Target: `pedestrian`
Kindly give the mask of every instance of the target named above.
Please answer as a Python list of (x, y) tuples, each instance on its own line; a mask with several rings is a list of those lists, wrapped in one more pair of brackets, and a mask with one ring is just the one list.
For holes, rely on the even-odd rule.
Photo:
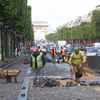
[(80, 53), (79, 48), (75, 47), (74, 50), (74, 51), (71, 55), (69, 59), (69, 63), (73, 66), (73, 70), (75, 75), (75, 81), (79, 86), (80, 84), (80, 78), (82, 77), (83, 73), (83, 65), (86, 61), (87, 58), (86, 55), (84, 55), (81, 51)]

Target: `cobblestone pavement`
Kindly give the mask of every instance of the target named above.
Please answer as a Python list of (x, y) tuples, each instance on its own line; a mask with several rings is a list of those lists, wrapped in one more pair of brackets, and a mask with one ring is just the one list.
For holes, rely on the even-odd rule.
[[(80, 86), (64, 87), (55, 87), (49, 88), (50, 87), (39, 88), (41, 87), (34, 88), (31, 83), (30, 86), (28, 98), (28, 100), (100, 100), (100, 91), (98, 91), (91, 86)], [(19, 94), (22, 86), (23, 80), (24, 82), (25, 77), (30, 77), (30, 76), (31, 75), (27, 76), (27, 72), (30, 65), (28, 64), (23, 64), (23, 59), (24, 58), (19, 58), (17, 63), (10, 68), (13, 69), (17, 69), (17, 68), (21, 70), (21, 71), (17, 78), (18, 83), (14, 83), (14, 81), (12, 78), (12, 83), (6, 83), (6, 80), (4, 79), (0, 79), (0, 100), (17, 100)], [(64, 63), (58, 64), (47, 63), (45, 67), (42, 70), (42, 75), (47, 76), (51, 76), (55, 77), (57, 76), (62, 77), (66, 77), (70, 78), (71, 76), (70, 71), (70, 67), (69, 65)], [(32, 78), (34, 74), (34, 73), (32, 72), (31, 76)], [(26, 58), (27, 58), (27, 56), (23, 57)], [(97, 88), (99, 88), (98, 86)]]
[[(36, 87), (36, 88), (32, 86), (30, 88), (28, 99), (29, 100), (100, 100), (100, 91), (98, 91), (92, 86), (86, 85), (88, 86), (73, 86), (67, 87), (69, 86), (63, 87), (53, 87), (51, 88), (47, 87), (39, 88), (41, 87)], [(51, 76), (55, 77), (57, 76), (66, 77), (68, 77), (66, 78), (71, 77), (70, 74), (70, 67), (69, 65), (64, 63), (58, 64), (47, 63), (43, 70), (42, 70), (44, 74), (42, 74), (42, 75), (50, 77)], [(95, 86), (95, 88), (99, 88), (99, 86)]]
[[(26, 77), (27, 70), (29, 66), (29, 64), (23, 64), (23, 57), (21, 57), (20, 57), (16, 63), (17, 64), (15, 64), (10, 68), (8, 69), (20, 69), (21, 71), (17, 78), (17, 81), (19, 82), (15, 83), (13, 78), (11, 83), (6, 83), (6, 79), (1, 79), (0, 77), (0, 100), (17, 100), (18, 95), (20, 91), (24, 78), (25, 77)], [(24, 57), (25, 59), (27, 56)]]
[[(40, 77), (41, 75), (47, 77), (53, 77), (51, 78), (55, 77), (54, 78), (56, 77), (61, 78), (59, 77), (64, 78), (71, 78), (72, 76), (70, 72), (70, 68), (69, 64), (65, 63), (57, 64), (58, 63), (55, 64), (51, 63), (47, 63), (44, 68), (41, 69), (41, 72)], [(34, 73), (32, 73), (33, 75), (34, 77)]]
[(100, 92), (94, 90), (92, 87), (88, 86), (84, 87), (85, 86), (76, 86), (74, 87), (60, 87), (46, 88), (31, 88), (30, 91), (28, 100), (100, 100)]

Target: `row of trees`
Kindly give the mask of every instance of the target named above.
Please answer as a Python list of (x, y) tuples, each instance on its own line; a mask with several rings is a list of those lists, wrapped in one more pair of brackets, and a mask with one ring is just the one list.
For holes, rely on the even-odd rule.
[(100, 38), (100, 11), (94, 10), (92, 15), (91, 22), (85, 22), (80, 24), (80, 25), (69, 28), (65, 26), (60, 29), (56, 30), (58, 31), (53, 34), (49, 34), (45, 37), (49, 40), (54, 40), (52, 41), (62, 40), (71, 41), (69, 40), (76, 41), (80, 41), (78, 42), (82, 41), (91, 40), (91, 41), (95, 40), (99, 40)]
[(1, 42), (1, 50), (2, 60), (4, 60), (4, 58), (10, 58), (15, 57), (15, 50), (16, 48), (20, 48), (20, 43), (23, 42), (23, 44), (25, 40), (33, 40), (34, 37), (33, 32), (34, 32), (32, 27), (31, 14), (31, 7), (29, 6), (27, 6), (27, 0), (0, 0), (0, 34), (1, 40), (0, 38)]

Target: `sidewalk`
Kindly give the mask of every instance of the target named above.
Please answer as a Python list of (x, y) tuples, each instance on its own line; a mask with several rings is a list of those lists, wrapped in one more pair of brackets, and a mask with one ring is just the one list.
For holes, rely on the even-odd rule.
[(10, 63), (11, 62), (12, 62), (21, 56), (16, 56), (15, 58), (7, 59), (3, 60), (5, 61), (0, 60), (0, 68), (1, 68)]

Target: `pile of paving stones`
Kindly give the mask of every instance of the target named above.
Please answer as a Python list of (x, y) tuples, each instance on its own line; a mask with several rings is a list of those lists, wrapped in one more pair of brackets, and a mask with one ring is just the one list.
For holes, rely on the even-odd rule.
[(33, 82), (33, 87), (52, 87), (61, 86), (60, 82), (58, 82), (55, 80), (47, 78), (41, 77), (34, 77)]
[[(34, 77), (32, 81), (34, 81), (32, 83), (34, 88), (35, 87), (52, 87), (50, 88), (55, 87), (70, 87), (77, 86), (77, 84), (71, 79), (52, 79), (45, 77), (46, 78), (42, 77)], [(88, 84), (84, 81), (80, 83), (82, 84), (80, 85), (85, 86), (89, 85), (94, 86), (100, 86), (100, 84), (97, 82), (91, 82)]]

